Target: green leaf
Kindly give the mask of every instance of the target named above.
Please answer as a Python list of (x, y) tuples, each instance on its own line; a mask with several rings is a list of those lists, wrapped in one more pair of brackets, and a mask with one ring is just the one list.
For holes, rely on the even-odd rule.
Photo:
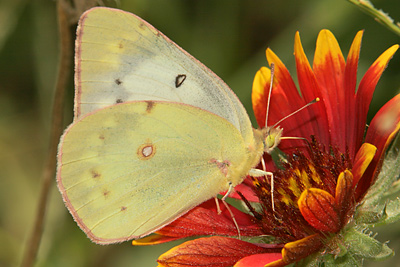
[(325, 263), (324, 267), (338, 267), (357, 266), (362, 266), (362, 261), (353, 255), (349, 253), (347, 253), (347, 254), (341, 257), (336, 257), (333, 255), (327, 255), (324, 257)]
[(336, 255), (327, 253), (322, 255), (320, 254), (315, 254), (305, 259), (295, 266), (314, 267), (333, 267), (340, 266), (338, 267), (344, 266), (342, 267), (353, 266), (362, 266), (362, 259), (359, 258), (351, 254), (347, 253), (346, 254), (347, 250), (345, 250), (345, 254), (341, 256)]
[(369, 235), (358, 231), (354, 228), (350, 228), (344, 235), (345, 243), (349, 251), (349, 253), (357, 257), (360, 257), (364, 259), (379, 260), (383, 260), (388, 258), (394, 255), (393, 250), (388, 247), (386, 243), (382, 243), (378, 241)]
[(375, 225), (381, 223), (385, 221), (387, 217), (385, 210), (385, 205), (377, 205), (373, 207), (369, 206), (367, 207), (361, 206), (356, 209), (355, 216), (354, 215), (356, 225), (364, 224), (371, 225)]
[(384, 225), (396, 222), (400, 219), (400, 197), (393, 200), (387, 200), (385, 205), (379, 204), (374, 207), (366, 207), (374, 210), (368, 210), (364, 207), (357, 208), (355, 216), (356, 225), (364, 224), (376, 226)]
[(400, 154), (396, 147), (399, 147), (400, 141), (400, 135), (397, 135), (394, 142), (393, 141), (392, 147), (386, 156), (384, 161), (378, 178), (368, 191), (367, 195), (364, 197), (364, 201), (361, 206), (361, 208), (365, 208), (367, 210), (371, 210), (370, 207), (374, 207), (379, 204), (384, 204), (388, 198), (391, 198), (400, 196), (400, 182), (398, 181), (400, 172)]
[(393, 223), (399, 220), (400, 218), (400, 200), (398, 197), (397, 199), (389, 201), (386, 206), (385, 209), (385, 219), (382, 223), (382, 224), (386, 224)]

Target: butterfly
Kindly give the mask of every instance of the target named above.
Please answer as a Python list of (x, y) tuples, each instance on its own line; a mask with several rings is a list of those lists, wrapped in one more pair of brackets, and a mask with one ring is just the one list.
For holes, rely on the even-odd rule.
[(86, 11), (80, 19), (77, 31), (75, 59), (75, 85), (74, 120), (61, 137), (58, 154), (57, 183), (66, 206), (79, 226), (94, 243), (109, 244), (143, 237), (156, 231), (179, 217), (194, 207), (224, 191), (229, 190), (242, 182), (248, 173), (259, 163), (265, 148), (266, 129), (253, 129), (245, 109), (237, 97), (225, 83), (209, 69), (145, 21), (130, 13), (110, 8), (98, 7)]

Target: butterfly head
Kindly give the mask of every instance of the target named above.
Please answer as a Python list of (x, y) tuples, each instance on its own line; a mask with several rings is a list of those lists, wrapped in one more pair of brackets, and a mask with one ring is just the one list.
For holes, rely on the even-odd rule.
[(279, 144), (281, 140), (283, 132), (283, 128), (282, 128), (278, 126), (276, 127), (267, 127), (263, 129), (264, 134), (264, 138), (263, 142), (264, 146), (264, 152), (271, 154), (271, 153)]

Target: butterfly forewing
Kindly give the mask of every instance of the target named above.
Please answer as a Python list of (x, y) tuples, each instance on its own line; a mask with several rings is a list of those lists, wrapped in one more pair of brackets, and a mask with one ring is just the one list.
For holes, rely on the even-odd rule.
[(77, 88), (75, 102), (75, 119), (100, 108), (118, 103), (136, 100), (158, 100), (178, 102), (192, 105), (207, 110), (228, 120), (240, 131), (246, 140), (250, 140), (252, 136), (251, 123), (244, 108), (236, 96), (223, 81), (210, 70), (186, 52), (149, 24), (135, 15), (119, 10), (107, 8), (94, 8), (84, 14), (81, 18), (77, 33), (76, 52), (76, 73), (75, 80)]

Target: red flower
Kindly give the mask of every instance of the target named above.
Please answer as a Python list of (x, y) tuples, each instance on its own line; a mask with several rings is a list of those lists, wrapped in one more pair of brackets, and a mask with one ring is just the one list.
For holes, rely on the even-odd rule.
[[(355, 210), (379, 174), (384, 153), (400, 127), (400, 94), (384, 105), (371, 122), (364, 137), (368, 108), (376, 85), (388, 62), (398, 48), (396, 44), (382, 54), (367, 71), (356, 90), (357, 68), (361, 43), (362, 31), (356, 35), (346, 62), (333, 34), (327, 30), (322, 30), (319, 35), (312, 69), (304, 53), (298, 32), (295, 37), (295, 55), (300, 94), (286, 67), (269, 48), (266, 53), (268, 62), (275, 64), (275, 75), (267, 126), (273, 125), (282, 118), (318, 97), (320, 101), (297, 114), (283, 121), (280, 125), (283, 129), (283, 136), (301, 137), (309, 140), (283, 140), (278, 147), (289, 156), (283, 163), (283, 169), (276, 169), (269, 155), (264, 156), (270, 170), (274, 170), (274, 211), (271, 202), (271, 186), (269, 179), (248, 177), (236, 190), (249, 210), (249, 214), (230, 206), (239, 227), (242, 240), (224, 236), (235, 236), (238, 232), (228, 211), (224, 208), (219, 216), (213, 200), (207, 201), (161, 230), (155, 235), (133, 241), (135, 245), (155, 244), (192, 236), (204, 235), (211, 236), (188, 241), (172, 249), (159, 257), (159, 266), (281, 266), (298, 261), (318, 251), (338, 255), (341, 250), (339, 239), (352, 224)], [(266, 102), (271, 74), (268, 68), (262, 67), (256, 75), (253, 84), (253, 106), (259, 127), (265, 127)]]

